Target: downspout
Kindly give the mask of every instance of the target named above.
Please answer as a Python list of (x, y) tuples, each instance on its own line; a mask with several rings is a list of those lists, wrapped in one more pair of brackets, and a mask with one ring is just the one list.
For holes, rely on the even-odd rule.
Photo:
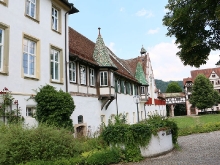
[(67, 40), (69, 36), (69, 34), (67, 37), (67, 14), (69, 15), (79, 12), (79, 10), (75, 8), (73, 4), (71, 3), (69, 3), (70, 7), (71, 7), (70, 10), (65, 13), (65, 80), (66, 92), (68, 92), (68, 80), (67, 67), (68, 63), (67, 58), (68, 55), (69, 58), (69, 54), (67, 55)]

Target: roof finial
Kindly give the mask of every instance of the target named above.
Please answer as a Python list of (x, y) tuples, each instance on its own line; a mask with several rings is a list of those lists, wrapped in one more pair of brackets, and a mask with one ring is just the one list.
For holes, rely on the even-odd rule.
[(101, 35), (100, 32), (100, 28), (101, 30), (100, 26), (98, 29), (99, 31), (99, 35)]

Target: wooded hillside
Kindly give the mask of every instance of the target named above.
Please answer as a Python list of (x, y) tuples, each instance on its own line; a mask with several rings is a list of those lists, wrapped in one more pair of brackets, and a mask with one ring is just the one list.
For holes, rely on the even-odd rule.
[(155, 81), (157, 89), (161, 89), (159, 90), (163, 93), (167, 92), (166, 91), (167, 87), (169, 83), (173, 82), (177, 82), (180, 86), (182, 89), (183, 91), (183, 81), (175, 81), (169, 80), (171, 81), (166, 81), (155, 79)]

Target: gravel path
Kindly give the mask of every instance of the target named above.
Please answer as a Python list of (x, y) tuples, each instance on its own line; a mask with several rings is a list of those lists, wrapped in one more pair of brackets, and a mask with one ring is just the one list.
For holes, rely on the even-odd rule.
[(180, 149), (179, 150), (175, 149), (175, 150), (167, 154), (158, 157), (152, 158), (147, 158), (144, 160), (140, 162), (136, 163), (129, 163), (126, 165), (220, 165), (220, 131), (215, 131), (215, 132), (196, 134), (185, 136), (179, 137), (178, 139), (178, 143), (180, 147)]

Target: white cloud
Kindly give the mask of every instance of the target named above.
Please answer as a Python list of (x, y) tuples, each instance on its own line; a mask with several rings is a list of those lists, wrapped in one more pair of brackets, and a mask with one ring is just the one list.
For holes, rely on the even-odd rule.
[(163, 9), (164, 13), (170, 12), (169, 11), (169, 10), (165, 8), (164, 7), (164, 11)]
[(124, 9), (126, 8), (122, 7), (120, 8), (120, 12), (122, 12), (126, 10)]
[(116, 52), (115, 47), (115, 43), (114, 42), (110, 42), (108, 45), (108, 47), (111, 51), (115, 53)]
[(183, 80), (183, 78), (191, 77), (190, 72), (192, 70), (209, 68), (213, 68), (216, 67), (215, 64), (219, 59), (219, 57), (220, 51), (216, 52), (211, 52), (211, 55), (210, 55), (206, 65), (203, 65), (199, 68), (192, 67), (183, 65), (180, 59), (175, 53), (179, 51), (176, 45), (172, 42), (168, 43), (163, 42), (158, 44), (153, 47), (148, 48), (153, 70), (154, 72), (154, 77), (157, 79), (162, 79), (163, 81), (176, 80)]
[(146, 33), (149, 34), (155, 34), (159, 32), (160, 28), (155, 28), (157, 29), (151, 29)]
[(146, 16), (148, 18), (153, 17), (153, 13), (151, 11), (145, 10), (144, 8), (140, 10), (135, 14), (140, 17), (142, 16)]

